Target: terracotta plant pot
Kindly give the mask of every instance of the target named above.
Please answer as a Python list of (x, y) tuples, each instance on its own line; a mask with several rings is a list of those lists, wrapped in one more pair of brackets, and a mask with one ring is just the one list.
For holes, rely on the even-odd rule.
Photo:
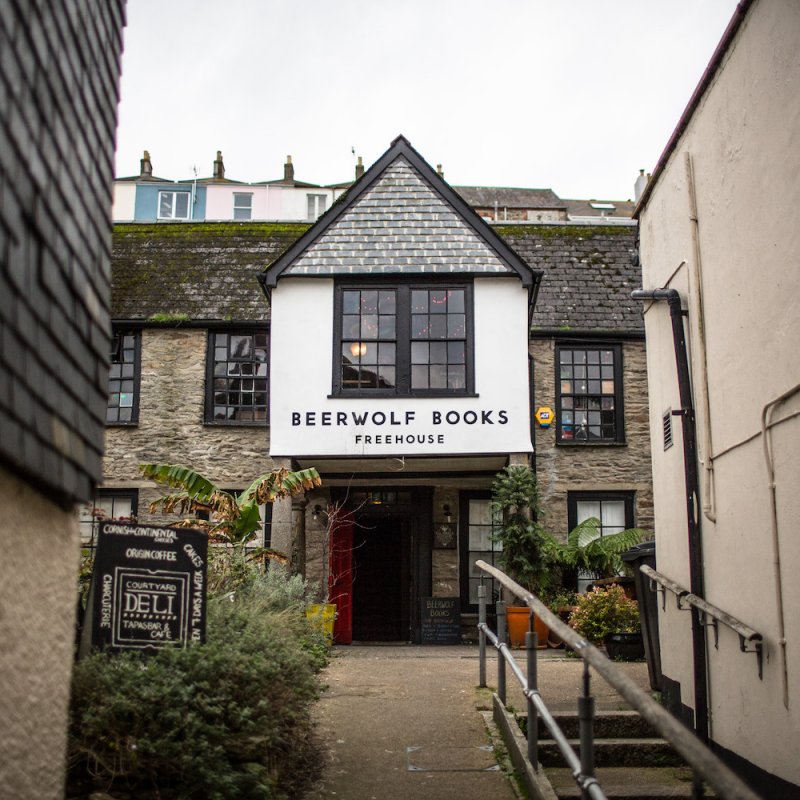
[[(507, 613), (508, 643), (513, 647), (525, 647), (525, 634), (529, 629), (529, 620), (530, 610), (527, 606), (519, 607), (510, 606), (505, 609)], [(534, 615), (534, 628), (538, 636), (538, 649), (545, 649), (547, 644), (549, 628), (538, 616)]]

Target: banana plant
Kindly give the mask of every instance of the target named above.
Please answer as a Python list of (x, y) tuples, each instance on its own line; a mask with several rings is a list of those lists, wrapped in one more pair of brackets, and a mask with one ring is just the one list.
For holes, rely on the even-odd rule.
[(637, 528), (631, 528), (610, 534), (601, 535), (601, 521), (595, 517), (590, 517), (577, 525), (568, 535), (566, 543), (559, 545), (559, 554), (561, 562), (567, 567), (589, 573), (595, 578), (616, 576), (622, 571), (623, 565), (620, 555), (646, 538), (648, 532)]
[[(180, 527), (196, 527), (207, 531), (211, 540), (242, 546), (255, 536), (261, 522), (259, 506), (321, 485), (321, 479), (315, 467), (292, 472), (282, 468), (264, 474), (256, 478), (247, 489), (237, 495), (223, 490), (203, 475), (183, 465), (158, 464), (140, 464), (139, 469), (143, 476), (177, 491), (166, 494), (151, 503), (149, 507), (150, 512), (184, 516), (183, 521), (173, 524)], [(209, 521), (197, 517), (198, 512), (205, 512), (213, 519)]]

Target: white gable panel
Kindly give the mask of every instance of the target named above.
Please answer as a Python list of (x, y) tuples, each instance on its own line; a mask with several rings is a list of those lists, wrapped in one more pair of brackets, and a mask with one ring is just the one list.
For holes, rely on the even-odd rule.
[(517, 279), (476, 279), (474, 289), (475, 397), (403, 397), (393, 398), (331, 397), (333, 361), (333, 280), (283, 279), (272, 294), (270, 450), (272, 456), (396, 456), (506, 453), (531, 451), (527, 340), (528, 294)]

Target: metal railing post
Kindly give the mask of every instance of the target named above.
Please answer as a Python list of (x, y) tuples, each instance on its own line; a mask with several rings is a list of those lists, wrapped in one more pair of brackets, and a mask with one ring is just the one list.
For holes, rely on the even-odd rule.
[[(506, 669), (505, 656), (502, 649), (498, 647), (497, 672), (497, 693), (504, 706), (506, 703)], [(497, 611), (497, 631), (498, 640), (501, 646), (507, 644), (506, 609), (506, 604), (502, 601), (498, 601), (496, 605)]]
[(486, 636), (484, 628), (482, 626), (486, 624), (487, 619), (486, 604), (486, 598), (487, 590), (482, 580), (478, 587), (479, 621), (479, 685), (482, 689), (486, 687)]
[[(583, 668), (583, 693), (578, 699), (579, 732), (580, 740), (580, 751), (581, 771), (584, 777), (594, 777), (594, 744), (593, 739), (594, 705), (594, 698), (591, 694), (589, 665), (584, 661)], [(585, 788), (582, 792), (582, 798), (590, 798)]]
[(525, 637), (527, 664), (527, 737), (528, 759), (534, 770), (538, 771), (538, 714), (532, 698), (532, 693), (538, 691), (537, 662), (538, 637), (535, 631), (527, 631)]

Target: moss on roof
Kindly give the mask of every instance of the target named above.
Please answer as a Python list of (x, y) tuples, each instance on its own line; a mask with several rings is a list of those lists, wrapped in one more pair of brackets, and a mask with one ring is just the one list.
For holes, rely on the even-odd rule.
[(116, 224), (113, 231), (112, 288), (112, 317), (116, 319), (142, 319), (179, 316), (198, 321), (215, 320), (241, 320), (266, 321), (269, 316), (267, 304), (256, 277), (309, 227), (305, 223), (242, 223), (236, 222), (204, 223)]
[[(305, 223), (226, 223), (116, 224), (113, 233), (112, 286), (112, 318), (139, 320), (179, 317), (195, 321), (269, 321), (269, 309), (256, 277), (310, 227)], [(636, 228), (631, 226), (587, 225), (507, 225), (493, 228), (531, 267), (545, 271), (532, 323), (532, 330), (608, 333), (644, 333), (641, 305), (631, 300), (630, 292), (641, 284), (640, 271), (630, 262), (636, 246)]]

